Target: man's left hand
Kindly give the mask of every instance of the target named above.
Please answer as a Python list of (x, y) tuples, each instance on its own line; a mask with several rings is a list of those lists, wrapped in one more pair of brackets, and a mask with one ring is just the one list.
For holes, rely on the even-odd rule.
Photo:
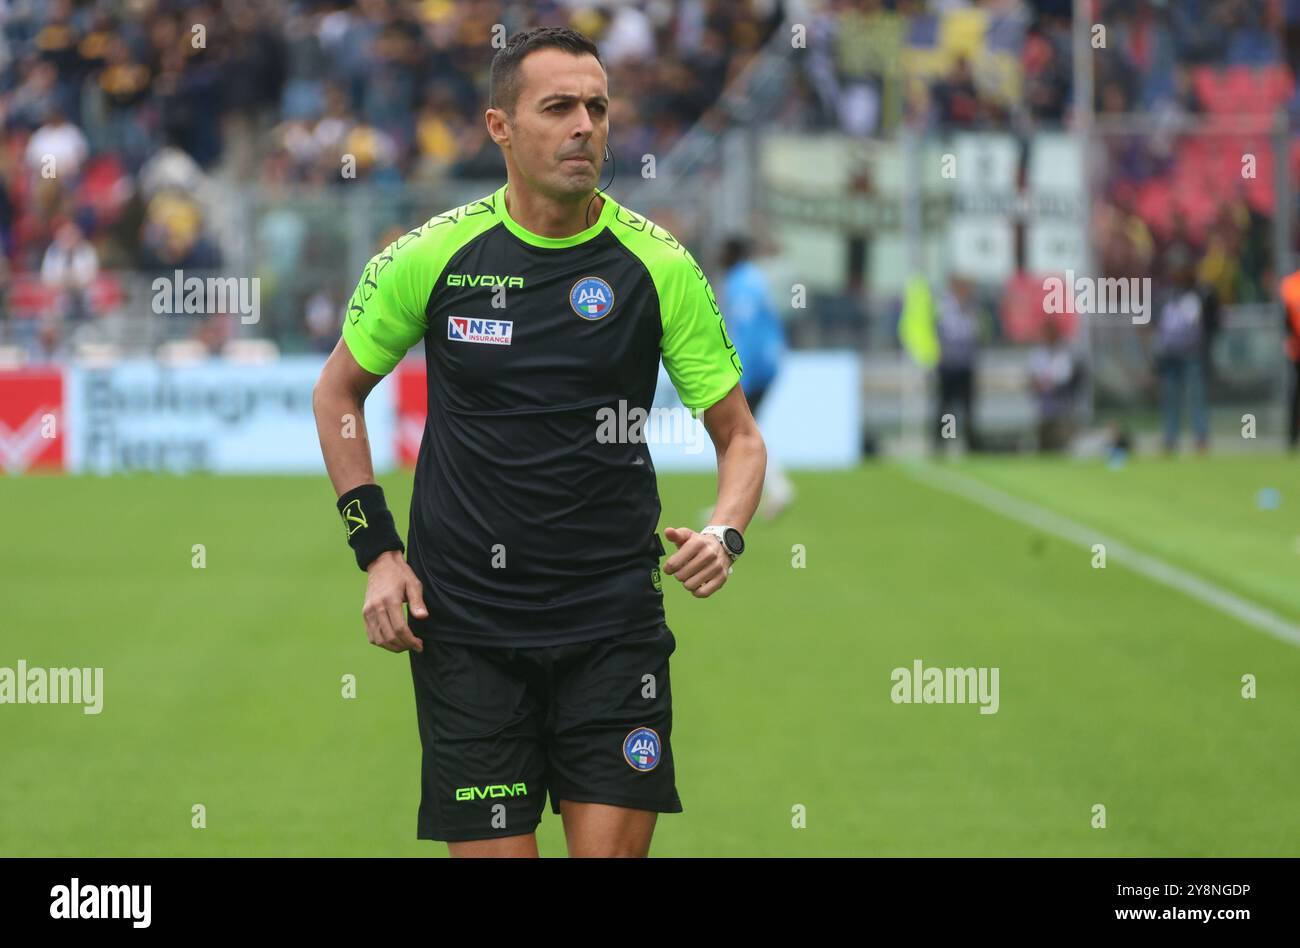
[(702, 534), (686, 528), (665, 528), (664, 535), (679, 548), (664, 563), (663, 571), (679, 580), (697, 598), (706, 598), (724, 585), (732, 568), (732, 561), (720, 539), (712, 534)]

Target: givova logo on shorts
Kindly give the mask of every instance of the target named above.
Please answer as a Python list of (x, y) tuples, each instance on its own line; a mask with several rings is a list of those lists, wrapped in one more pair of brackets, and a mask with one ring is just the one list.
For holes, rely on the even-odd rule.
[(623, 743), (623, 754), (628, 764), (636, 770), (646, 772), (654, 769), (659, 764), (661, 744), (658, 734), (652, 728), (638, 727), (628, 734)]
[(454, 792), (455, 801), (471, 801), (477, 799), (509, 797), (527, 794), (526, 786), (523, 782), (510, 785), (490, 785), (474, 787), (457, 788)]

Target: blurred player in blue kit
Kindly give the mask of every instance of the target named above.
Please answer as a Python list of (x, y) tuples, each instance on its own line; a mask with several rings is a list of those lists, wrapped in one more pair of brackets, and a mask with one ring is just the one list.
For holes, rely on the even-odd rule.
[[(775, 381), (786, 349), (785, 335), (781, 319), (762, 270), (753, 260), (753, 244), (749, 237), (737, 234), (729, 237), (723, 245), (722, 258), (725, 274), (722, 284), (722, 309), (729, 334), (745, 369), (740, 383), (753, 416), (759, 420), (760, 407)], [(793, 501), (796, 491), (776, 458), (769, 453), (761, 509), (765, 519), (774, 519)]]

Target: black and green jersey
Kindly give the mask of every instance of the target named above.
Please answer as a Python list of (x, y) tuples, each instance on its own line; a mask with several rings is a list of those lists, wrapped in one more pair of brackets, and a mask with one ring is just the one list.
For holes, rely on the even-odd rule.
[(423, 584), (429, 619), (409, 621), (418, 635), (445, 641), (518, 646), (558, 645), (655, 626), (664, 619), (657, 568), (665, 549), (655, 532), (660, 512), (654, 468), (643, 439), (610, 439), (602, 420), (652, 408), (660, 357), (684, 404), (696, 415), (721, 399), (738, 383), (742, 368), (703, 270), (670, 233), (606, 196), (596, 224), (568, 238), (547, 238), (532, 233), (508, 216), (504, 186), (491, 195), (436, 216), (399, 238), (369, 261), (347, 307), (342, 337), (362, 369), (386, 375), (421, 337), (425, 340), (429, 407), (414, 479), (407, 558)]

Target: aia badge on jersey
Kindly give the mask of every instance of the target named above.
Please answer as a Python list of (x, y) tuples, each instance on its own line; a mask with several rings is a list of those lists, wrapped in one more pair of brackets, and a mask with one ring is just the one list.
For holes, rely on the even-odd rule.
[(654, 769), (660, 761), (660, 742), (658, 734), (651, 728), (639, 727), (630, 732), (624, 740), (623, 751), (626, 760), (635, 770), (646, 772)]
[(608, 314), (614, 302), (614, 294), (609, 284), (599, 277), (589, 276), (577, 281), (570, 290), (570, 306), (582, 318), (594, 321), (602, 318)]
[(511, 345), (513, 321), (468, 317), (448, 316), (447, 338), (451, 341), (500, 345)]

